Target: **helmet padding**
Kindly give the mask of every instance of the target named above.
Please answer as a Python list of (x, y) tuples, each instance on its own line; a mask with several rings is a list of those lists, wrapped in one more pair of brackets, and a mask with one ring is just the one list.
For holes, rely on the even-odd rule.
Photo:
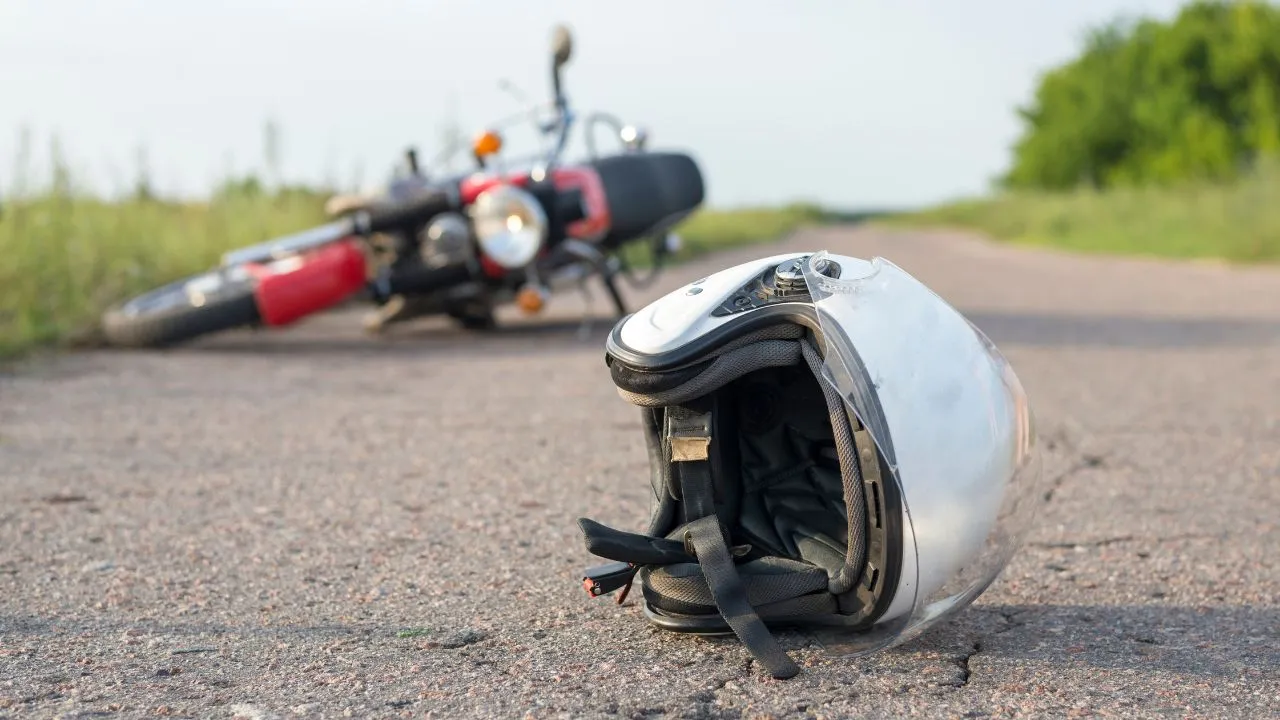
[[(621, 397), (640, 407), (650, 456), (655, 503), (646, 535), (616, 531), (586, 519), (579, 521), (591, 553), (628, 564), (640, 580), (647, 616), (660, 627), (685, 632), (735, 632), (775, 677), (789, 677), (799, 671), (765, 628), (766, 624), (798, 624), (841, 616), (869, 624), (881, 602), (860, 583), (868, 566), (868, 496), (859, 455), (868, 443), (854, 441), (861, 424), (822, 375), (823, 363), (816, 335), (797, 323), (783, 321), (737, 338), (674, 370), (650, 371), (610, 358), (610, 371)], [(878, 482), (879, 467), (870, 472)]]

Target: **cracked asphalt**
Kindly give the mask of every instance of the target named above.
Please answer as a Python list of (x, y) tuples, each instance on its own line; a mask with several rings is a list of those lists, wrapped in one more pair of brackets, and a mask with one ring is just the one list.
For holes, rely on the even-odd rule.
[[(1046, 460), (1045, 500), (1029, 542), (981, 599), (953, 621), (906, 645), (865, 659), (838, 658), (819, 636), (793, 632), (781, 637), (805, 671), (788, 682), (763, 677), (736, 640), (680, 637), (648, 628), (634, 601), (589, 600), (577, 582), (589, 558), (574, 525), (580, 515), (637, 529), (647, 514), (646, 463), (636, 410), (617, 396), (602, 361), (606, 319), (580, 337), (576, 296), (557, 299), (548, 316), (516, 320), (494, 335), (466, 334), (434, 319), (415, 322), (380, 340), (363, 336), (354, 311), (335, 312), (281, 333), (233, 333), (168, 352), (88, 352), (36, 361), (0, 375), (0, 717), (621, 717), (625, 718), (1052, 717), (1280, 718), (1280, 270), (1063, 255), (994, 244), (964, 235), (839, 227), (804, 232), (782, 242), (704, 259), (670, 272), (657, 289), (628, 293), (634, 304), (735, 262), (785, 249), (820, 249), (892, 259), (966, 312), (1009, 355), (1032, 397)], [(603, 317), (607, 301), (597, 290), (593, 307)]]

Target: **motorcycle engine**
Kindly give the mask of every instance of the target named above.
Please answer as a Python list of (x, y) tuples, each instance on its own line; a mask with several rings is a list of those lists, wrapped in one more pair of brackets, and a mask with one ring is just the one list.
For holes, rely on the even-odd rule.
[(458, 264), (470, 263), (473, 259), (470, 226), (466, 218), (459, 213), (443, 213), (434, 218), (419, 234), (419, 243), (421, 258), (426, 266), (435, 268)]

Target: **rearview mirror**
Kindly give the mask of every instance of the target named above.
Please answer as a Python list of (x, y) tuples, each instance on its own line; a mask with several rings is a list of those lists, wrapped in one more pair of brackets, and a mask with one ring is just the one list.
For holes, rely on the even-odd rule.
[(567, 63), (571, 57), (572, 53), (572, 37), (569, 29), (563, 25), (559, 25), (554, 28), (552, 42), (555, 66), (559, 67)]

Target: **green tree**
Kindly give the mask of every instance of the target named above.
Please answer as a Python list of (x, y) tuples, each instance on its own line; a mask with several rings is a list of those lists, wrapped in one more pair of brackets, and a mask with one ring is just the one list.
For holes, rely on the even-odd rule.
[(1012, 166), (1001, 181), (1010, 188), (1068, 189), (1082, 184), (1100, 188), (1118, 185), (1162, 184), (1190, 178), (1227, 179), (1250, 167), (1260, 156), (1280, 152), (1280, 6), (1257, 0), (1199, 0), (1186, 5), (1171, 23), (1148, 19), (1117, 21), (1089, 32), (1080, 57), (1043, 75), (1030, 106), (1018, 110), (1027, 127), (1015, 146)]

